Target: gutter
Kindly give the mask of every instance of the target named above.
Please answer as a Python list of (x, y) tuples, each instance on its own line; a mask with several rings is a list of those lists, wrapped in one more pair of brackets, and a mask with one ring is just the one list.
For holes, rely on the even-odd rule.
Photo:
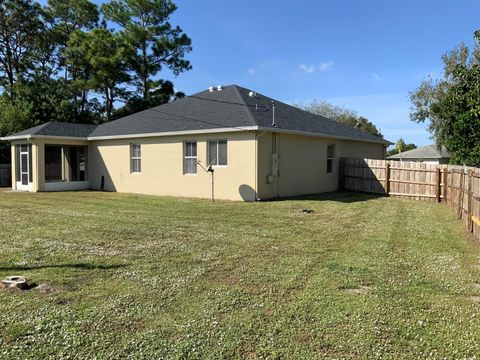
[(24, 139), (29, 140), (33, 138), (58, 139), (64, 139), (86, 141), (110, 140), (123, 139), (158, 137), (202, 134), (231, 132), (250, 131), (258, 131), (289, 134), (342, 140), (381, 144), (386, 145), (392, 145), (393, 143), (383, 139), (376, 140), (370, 139), (360, 139), (343, 136), (332, 135), (321, 133), (314, 133), (305, 131), (285, 129), (260, 126), (247, 126), (243, 127), (235, 127), (208, 129), (164, 132), (136, 134), (97, 136), (80, 137), (64, 136), (34, 135), (14, 135), (0, 138), (0, 140), (4, 141), (19, 140)]

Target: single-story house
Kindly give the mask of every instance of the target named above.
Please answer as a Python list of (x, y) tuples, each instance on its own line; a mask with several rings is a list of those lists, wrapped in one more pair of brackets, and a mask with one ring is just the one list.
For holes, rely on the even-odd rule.
[(420, 162), (428, 164), (448, 164), (451, 157), (450, 153), (447, 150), (444, 146), (439, 147), (435, 145), (429, 145), (427, 146), (421, 147), (411, 150), (396, 154), (388, 157), (388, 160), (393, 160), (411, 162)]
[(339, 158), (344, 157), (358, 157), (384, 159), (388, 141), (321, 116), (315, 115), (235, 85), (224, 87), (220, 86), (113, 121), (97, 125), (51, 122), (37, 126), (0, 139), (11, 142), (13, 190), (30, 191), (62, 191), (88, 189), (171, 196), (209, 198), (212, 193), (212, 173), (207, 171), (210, 166), (214, 171), (215, 198), (247, 201), (334, 191), (339, 187)]

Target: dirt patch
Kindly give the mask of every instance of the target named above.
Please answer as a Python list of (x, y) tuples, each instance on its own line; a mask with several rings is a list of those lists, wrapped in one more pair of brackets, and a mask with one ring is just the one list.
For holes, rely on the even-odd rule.
[(296, 340), (299, 342), (303, 343), (308, 341), (310, 337), (309, 333), (305, 330), (304, 329), (300, 329), (296, 336)]
[(472, 285), (474, 289), (480, 290), (480, 284), (476, 283)]
[(61, 291), (61, 290), (48, 284), (41, 284), (37, 286), (36, 286), (33, 288), (32, 289), (37, 291), (41, 293), (48, 294), (57, 293)]
[(372, 288), (368, 286), (358, 286), (360, 287), (352, 288), (345, 288), (341, 289), (342, 291), (353, 294), (362, 294), (367, 292)]

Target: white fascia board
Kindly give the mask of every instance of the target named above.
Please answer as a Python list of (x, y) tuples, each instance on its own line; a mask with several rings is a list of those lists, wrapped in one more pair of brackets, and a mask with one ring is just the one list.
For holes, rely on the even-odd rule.
[(204, 134), (219, 133), (234, 132), (249, 131), (258, 130), (258, 126), (247, 126), (243, 127), (219, 128), (214, 129), (194, 130), (179, 131), (165, 132), (155, 133), (133, 134), (120, 135), (102, 136), (98, 136), (88, 137), (87, 139), (91, 141), (102, 140), (126, 139), (133, 138), (159, 137), (169, 136), (186, 135)]
[(2, 138), (0, 138), (1, 141), (21, 140), (30, 140), (32, 137), (32, 135), (17, 135), (15, 136), (6, 136)]
[(8, 136), (0, 138), (1, 141), (5, 141), (20, 140), (29, 140), (33, 137), (30, 135), (18, 135), (16, 136)]
[(354, 141), (372, 143), (376, 143), (386, 145), (393, 144), (386, 140), (377, 140), (359, 139), (347, 137), (331, 135), (327, 134), (317, 133), (303, 131), (284, 129), (279, 128), (263, 127), (258, 127), (258, 130), (265, 131), (288, 134), (297, 135), (310, 136), (315, 137), (328, 138), (341, 140)]
[(20, 135), (16, 136), (9, 136), (0, 138), (1, 141), (21, 140), (42, 139), (44, 139), (75, 140), (85, 141), (89, 140), (85, 137), (81, 137), (61, 136), (37, 135)]

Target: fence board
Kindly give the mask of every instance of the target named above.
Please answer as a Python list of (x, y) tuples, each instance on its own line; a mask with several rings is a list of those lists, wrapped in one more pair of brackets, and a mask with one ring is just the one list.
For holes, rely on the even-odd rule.
[(473, 234), (476, 238), (480, 240), (480, 169), (476, 168), (451, 165), (442, 165), (408, 162), (350, 158), (341, 158), (341, 176), (340, 183), (343, 188), (348, 190), (400, 197), (424, 201), (432, 201), (443, 202), (453, 210), (459, 219), (463, 219), (469, 232)]

